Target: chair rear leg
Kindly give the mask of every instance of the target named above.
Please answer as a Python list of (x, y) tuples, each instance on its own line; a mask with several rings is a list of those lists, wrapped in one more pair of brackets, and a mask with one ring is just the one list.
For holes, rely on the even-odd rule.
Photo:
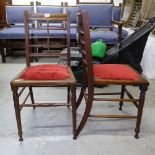
[[(32, 104), (36, 103), (34, 101), (34, 97), (32, 87), (29, 87), (30, 96)], [(33, 106), (33, 109), (35, 109), (35, 106)]]
[[(121, 92), (120, 100), (121, 99), (125, 98), (124, 97), (125, 91), (125, 85), (122, 85)], [(122, 111), (123, 101), (120, 101), (119, 105), (119, 107), (120, 105), (119, 110)]]
[(14, 104), (16, 119), (17, 124), (19, 139), (19, 141), (23, 141), (23, 137), (22, 136), (23, 134), (22, 129), (21, 118), (20, 113), (19, 100), (18, 91), (17, 93), (18, 89), (19, 88), (12, 87), (13, 96)]
[(136, 126), (135, 131), (136, 135), (135, 133), (135, 138), (138, 139), (139, 137), (140, 127), (141, 121), (143, 110), (145, 98), (145, 92), (147, 91), (148, 87), (149, 86), (140, 86), (139, 88), (141, 92), (140, 91), (139, 104), (137, 118)]
[(67, 106), (69, 109), (70, 105), (70, 87), (67, 87), (67, 102), (68, 104)]
[(86, 88), (85, 86), (82, 86), (79, 96), (76, 104), (77, 109), (81, 103), (84, 96), (84, 95)]
[(77, 138), (76, 134), (77, 136), (76, 131), (76, 86), (77, 85), (71, 87), (71, 96), (72, 110), (72, 115), (73, 129), (73, 139), (77, 139)]
[(88, 92), (88, 99), (86, 105), (85, 111), (82, 119), (77, 129), (76, 134), (77, 134), (76, 137), (77, 137), (83, 128), (86, 123), (91, 111), (92, 106), (93, 102), (93, 98), (94, 94), (89, 94)]

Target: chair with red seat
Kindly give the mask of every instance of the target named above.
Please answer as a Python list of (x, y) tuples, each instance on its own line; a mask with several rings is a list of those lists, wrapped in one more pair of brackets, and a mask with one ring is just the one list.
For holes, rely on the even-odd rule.
[[(17, 125), (18, 129), (19, 141), (23, 141), (23, 136), (21, 120), (21, 116), (20, 112), (23, 107), (48, 107), (67, 106), (71, 105), (72, 107), (73, 131), (73, 135), (75, 135), (76, 129), (76, 105), (75, 107), (76, 99), (76, 81), (70, 67), (70, 27), (69, 14), (51, 14), (35, 13), (31, 13), (25, 12), (25, 38), (26, 64), (26, 68), (11, 81), (11, 87), (13, 94), (14, 105), (16, 117)], [(59, 88), (66, 87), (67, 89), (67, 101), (64, 103), (60, 103), (60, 101), (57, 103), (53, 102), (47, 103), (36, 103), (34, 99), (33, 86), (38, 88), (43, 87), (61, 87)], [(61, 51), (62, 47), (67, 49), (66, 60), (66, 64), (59, 64), (61, 63), (54, 64), (50, 63), (46, 64), (37, 64), (32, 63), (34, 59), (38, 59), (43, 57), (50, 58), (59, 59), (61, 55)], [(28, 93), (26, 97), (22, 103), (20, 103), (20, 98), (23, 93), (25, 88), (29, 89)], [(31, 103), (26, 103), (29, 96), (31, 100)], [(59, 37), (55, 38), (55, 33), (59, 34)]]
[[(87, 121), (88, 117), (105, 118), (113, 118), (136, 119), (135, 135), (135, 139), (139, 137), (140, 127), (143, 109), (145, 97), (145, 92), (146, 92), (148, 88), (149, 82), (142, 77), (139, 73), (129, 66), (128, 65), (120, 64), (93, 64), (92, 62), (91, 45), (89, 27), (89, 22), (88, 15), (87, 11), (83, 11), (78, 14), (79, 37), (79, 42), (81, 46), (81, 52), (83, 56), (83, 84), (77, 103), (77, 110), (80, 105), (84, 96), (86, 104), (86, 105), (84, 113), (81, 121), (80, 122), (78, 128), (77, 126), (77, 131), (76, 135), (77, 137), (85, 125)], [(119, 108), (120, 112), (122, 110), (123, 102), (132, 103), (136, 106), (137, 110), (137, 114), (133, 115), (123, 115), (125, 114), (117, 115), (110, 115), (92, 114), (91, 110), (94, 103), (99, 101), (104, 102), (119, 102), (120, 107)], [(108, 92), (100, 93), (102, 92), (97, 93), (95, 87), (100, 87), (106, 85), (117, 85), (121, 87), (120, 92)], [(135, 97), (131, 91), (129, 93), (129, 91), (126, 86), (132, 86), (134, 90), (138, 87), (140, 91), (139, 97), (135, 98)], [(108, 98), (108, 95), (112, 95), (112, 96)], [(125, 99), (125, 93), (127, 97)], [(115, 96), (119, 95), (119, 97), (115, 97)], [(106, 88), (102, 89), (105, 91)], [(97, 98), (97, 95), (101, 95), (99, 96)]]

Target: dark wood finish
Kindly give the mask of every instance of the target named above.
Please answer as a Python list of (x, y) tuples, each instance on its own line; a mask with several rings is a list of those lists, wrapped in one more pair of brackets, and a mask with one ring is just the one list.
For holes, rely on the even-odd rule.
[(12, 0), (1, 0), (0, 3), (0, 26), (1, 28), (5, 27), (6, 23), (6, 18), (5, 5), (8, 4), (12, 4)]
[[(4, 49), (1, 45), (0, 47), (0, 52), (3, 64), (4, 63), (6, 62)], [(1, 42), (0, 40), (0, 44), (4, 44)]]
[[(44, 14), (31, 13), (25, 12), (25, 43), (26, 63), (27, 67), (12, 80), (10, 84), (13, 93), (13, 97), (17, 124), (18, 129), (19, 141), (23, 141), (22, 130), (21, 118), (20, 111), (25, 107), (50, 107), (65, 106), (69, 107), (70, 103), (72, 107), (73, 130), (73, 137), (75, 140), (76, 136), (76, 81), (70, 67), (70, 19), (68, 14), (52, 14), (46, 15), (49, 17), (44, 16)], [(36, 43), (40, 44), (39, 40), (42, 38), (39, 37), (36, 41), (36, 37), (33, 41), (29, 34), (31, 28), (30, 24), (33, 19), (36, 23), (36, 21), (39, 20), (44, 23), (44, 29), (45, 27), (45, 23), (47, 23), (47, 25), (46, 25), (47, 35), (46, 33), (47, 38), (43, 38), (43, 39), (48, 47), (46, 50), (47, 51), (48, 49), (50, 54), (53, 51), (51, 46), (48, 46), (51, 44), (52, 40), (49, 39), (49, 29), (51, 28), (49, 24), (48, 23), (51, 22), (59, 21), (63, 23), (62, 25), (62, 29), (65, 29), (66, 33), (66, 41), (61, 43), (66, 43), (67, 51), (67, 65), (66, 65), (70, 75), (70, 77), (66, 79), (62, 80), (23, 80), (19, 78), (22, 73), (29, 68), (32, 64), (32, 58), (39, 56), (40, 58), (40, 55), (46, 57), (53, 57), (53, 55), (52, 54), (46, 55), (44, 55), (44, 51), (38, 51), (40, 46), (37, 46), (37, 48), (32, 47), (33, 43), (38, 44)], [(44, 103), (36, 103), (34, 99), (33, 91), (32, 87), (66, 87), (67, 89), (67, 99), (66, 103), (58, 103), (54, 102)], [(24, 92), (25, 88), (29, 88), (29, 93), (28, 93), (23, 101), (24, 102), (19, 103), (19, 98), (22, 94)], [(27, 103), (27, 100), (29, 96), (31, 100), (31, 103)], [(38, 26), (42, 26), (42, 24), (41, 23), (36, 26), (37, 30)], [(43, 44), (42, 49), (44, 49), (44, 45)], [(59, 54), (61, 50), (60, 51), (56, 54)], [(41, 28), (40, 31), (42, 31)], [(21, 89), (20, 91), (18, 90)]]
[(123, 22), (113, 21), (111, 22), (115, 25), (117, 25), (118, 29), (118, 41), (119, 43), (122, 39), (122, 28), (124, 23)]
[[(138, 74), (138, 79), (136, 80), (124, 80), (106, 79), (102, 79), (94, 77), (93, 72), (93, 68), (91, 50), (91, 46), (90, 35), (89, 26), (88, 15), (87, 11), (84, 11), (80, 13), (79, 12), (78, 17), (79, 35), (81, 47), (81, 50), (83, 57), (84, 80), (82, 81), (84, 81), (83, 85), (81, 89), (80, 95), (77, 102), (77, 108), (78, 108), (81, 102), (83, 97), (85, 97), (86, 105), (85, 111), (82, 119), (77, 129), (77, 137), (85, 125), (87, 121), (88, 117), (105, 118), (125, 118), (136, 119), (135, 138), (136, 138), (140, 137), (138, 135), (140, 131), (140, 126), (143, 109), (145, 97), (145, 93), (147, 90), (149, 83), (148, 81), (144, 79), (141, 75), (134, 70), (133, 71)], [(120, 105), (119, 110), (122, 110), (123, 102), (127, 102), (132, 103), (135, 105), (138, 110), (137, 115), (133, 116), (129, 115), (97, 115), (91, 114), (90, 115), (92, 106), (95, 100), (100, 101), (108, 101), (119, 102)], [(102, 95), (119, 95), (120, 93), (120, 97), (116, 98), (95, 98), (96, 95), (100, 95), (102, 94), (100, 93), (95, 93), (95, 86), (103, 86), (106, 85), (120, 85), (122, 90), (118, 93), (103, 93)], [(134, 86), (135, 90), (138, 86), (140, 90), (140, 93), (139, 98), (134, 98), (131, 93), (127, 90), (126, 86)], [(129, 98), (124, 98), (124, 97), (125, 92)], [(86, 87), (88, 90), (88, 94), (85, 93)]]
[(18, 49), (22, 50), (21, 49), (23, 50), (25, 47), (24, 43), (24, 39), (0, 39), (0, 50), (2, 61), (2, 63), (6, 63), (6, 57), (12, 55), (15, 49), (16, 50), (20, 50)]
[[(7, 26), (6, 18), (5, 5), (10, 4), (12, 4), (12, 0), (1, 0), (0, 3), (0, 32), (2, 29), (3, 28), (6, 26)], [(3, 46), (2, 47), (3, 41), (0, 40), (0, 52), (3, 64), (4, 63), (6, 62), (5, 56), (6, 56)]]

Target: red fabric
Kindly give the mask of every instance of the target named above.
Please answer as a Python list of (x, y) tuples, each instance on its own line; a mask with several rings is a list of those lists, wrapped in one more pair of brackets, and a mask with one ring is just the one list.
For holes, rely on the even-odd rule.
[(62, 65), (49, 64), (46, 64), (42, 65), (30, 66), (29, 69), (26, 70), (20, 77), (20, 79), (27, 80), (62, 80), (70, 77), (69, 73), (66, 67)]
[(96, 64), (93, 66), (94, 76), (97, 77), (98, 77), (102, 79), (111, 79), (126, 80), (134, 80), (138, 79), (138, 74), (136, 72), (126, 65), (118, 64)]

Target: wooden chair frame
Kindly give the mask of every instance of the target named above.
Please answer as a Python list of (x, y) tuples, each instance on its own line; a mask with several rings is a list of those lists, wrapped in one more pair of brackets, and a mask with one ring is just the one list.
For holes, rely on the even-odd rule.
[[(95, 77), (94, 77), (92, 60), (91, 49), (90, 33), (89, 28), (88, 14), (87, 11), (83, 11), (78, 14), (79, 37), (80, 39), (81, 50), (83, 57), (83, 66), (84, 72), (83, 77), (84, 75), (84, 81), (79, 97), (77, 101), (77, 108), (78, 108), (82, 101), (83, 97), (85, 97), (86, 106), (84, 114), (81, 121), (78, 126), (76, 135), (77, 137), (85, 125), (87, 121), (88, 117), (105, 118), (119, 118), (132, 119), (136, 119), (135, 136), (135, 138), (139, 138), (140, 127), (143, 109), (145, 97), (145, 92), (146, 92), (148, 88), (149, 82), (143, 78), (140, 74), (136, 72), (138, 76), (138, 80), (124, 80), (106, 79), (102, 79)], [(122, 110), (123, 102), (130, 102), (134, 104), (132, 105), (135, 105), (138, 111), (136, 116), (128, 115), (94, 115), (90, 114), (92, 108), (93, 102), (94, 101), (106, 101), (119, 102), (120, 108), (119, 106), (119, 110)], [(95, 93), (95, 86), (104, 86), (106, 85), (120, 85), (121, 87), (121, 91), (117, 93), (118, 92), (112, 93)], [(134, 88), (139, 87), (140, 91), (140, 94), (138, 99), (133, 96), (127, 89), (126, 86), (134, 86)], [(95, 98), (96, 95), (120, 95), (120, 98)], [(124, 98), (125, 92), (128, 97), (129, 98)], [(87, 94), (86, 92), (86, 88), (88, 92)]]
[[(13, 98), (16, 117), (17, 125), (18, 129), (19, 141), (23, 141), (23, 136), (20, 111), (21, 112), (22, 107), (50, 107), (65, 106), (70, 107), (68, 106), (72, 105), (72, 109), (73, 129), (73, 135), (75, 135), (76, 131), (76, 105), (75, 107), (76, 101), (76, 81), (74, 76), (70, 67), (70, 22), (69, 14), (49, 14), (47, 15), (35, 13), (31, 13), (25, 12), (25, 44), (26, 50), (25, 48), (26, 56), (26, 68), (13, 79), (10, 84), (13, 94)], [(57, 47), (58, 48), (56, 45), (51, 45), (49, 41), (49, 31), (54, 29), (58, 30), (61, 29), (66, 31), (66, 36), (67, 58), (67, 68), (69, 72), (70, 76), (69, 78), (62, 80), (24, 80), (20, 79), (20, 75), (32, 65), (32, 58), (47, 57), (58, 57), (62, 54), (53, 48)], [(38, 87), (36, 88), (45, 87), (67, 87), (67, 103), (53, 103), (55, 102), (47, 103), (35, 103), (33, 92), (32, 88), (34, 87)], [(33, 36), (32, 38), (29, 34), (30, 31), (29, 20), (39, 21), (37, 20), (46, 21), (47, 21), (47, 23), (50, 21), (58, 21), (65, 22), (65, 24), (61, 27), (51, 27), (47, 26), (47, 43), (37, 45), (36, 42), (32, 42)], [(24, 92), (25, 88), (26, 88), (30, 89), (26, 97), (22, 103), (19, 103), (19, 99), (23, 92)], [(33, 50), (34, 46), (35, 48), (39, 48), (41, 46), (48, 49), (48, 52), (44, 53), (45, 52), (40, 52)], [(28, 98), (29, 96), (31, 100), (31, 104), (26, 102)], [(46, 30), (46, 28), (36, 27), (39, 30)], [(32, 29), (36, 29), (33, 26)]]

